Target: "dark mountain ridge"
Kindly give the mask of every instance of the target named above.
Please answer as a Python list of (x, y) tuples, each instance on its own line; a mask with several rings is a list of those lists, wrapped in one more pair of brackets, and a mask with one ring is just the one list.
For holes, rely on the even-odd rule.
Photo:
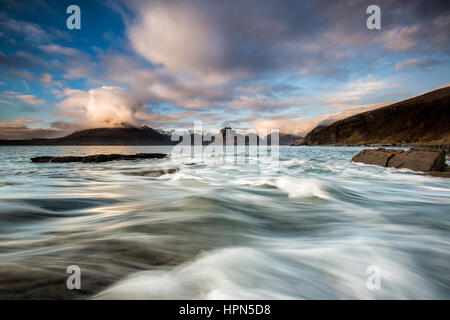
[(170, 145), (178, 143), (176, 142), (172, 142), (169, 134), (161, 133), (149, 127), (144, 126), (140, 128), (132, 127), (108, 128), (97, 128), (77, 131), (67, 136), (61, 138), (47, 139), (15, 140), (0, 140), (0, 145), (85, 145)]
[(353, 145), (386, 144), (450, 144), (450, 87), (435, 90), (416, 97), (395, 103), (391, 105), (358, 114), (335, 122), (325, 127), (317, 127), (308, 133), (303, 141), (303, 145)]

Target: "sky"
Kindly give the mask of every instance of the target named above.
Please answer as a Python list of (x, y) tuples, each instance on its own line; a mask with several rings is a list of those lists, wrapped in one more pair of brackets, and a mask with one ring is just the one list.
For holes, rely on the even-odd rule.
[[(63, 136), (74, 131), (97, 127), (134, 126), (148, 126), (163, 130), (192, 129), (195, 121), (202, 121), (204, 129), (217, 130), (225, 126), (243, 129), (277, 129), (283, 132), (304, 135), (319, 124), (326, 124), (353, 114), (379, 107), (449, 85), (450, 81), (450, 2), (411, 0), (370, 1), (346, 0), (339, 1), (261, 0), (140, 0), (84, 1), (44, 0), (10, 1), (0, 0), (0, 139), (19, 139)], [(381, 9), (381, 29), (368, 29), (366, 8), (374, 3)], [(81, 10), (81, 29), (68, 29), (66, 8), (75, 3)]]

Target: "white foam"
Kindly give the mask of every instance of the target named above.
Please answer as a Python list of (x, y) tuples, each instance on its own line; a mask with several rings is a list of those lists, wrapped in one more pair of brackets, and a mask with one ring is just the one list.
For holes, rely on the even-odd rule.
[(193, 262), (187, 263), (168, 271), (148, 271), (137, 273), (119, 282), (95, 296), (94, 299), (287, 299), (296, 297), (283, 293), (283, 284), (272, 274), (276, 268), (274, 260), (269, 263), (266, 256), (254, 249), (246, 248), (227, 248), (203, 255)]
[(247, 179), (249, 178), (239, 179), (234, 183), (244, 185), (248, 185), (257, 187), (267, 185), (273, 186), (287, 194), (289, 198), (311, 198), (315, 197), (325, 199), (333, 199), (333, 197), (326, 191), (328, 184), (320, 180), (311, 178), (299, 178), (287, 176), (280, 176), (282, 177), (258, 179)]

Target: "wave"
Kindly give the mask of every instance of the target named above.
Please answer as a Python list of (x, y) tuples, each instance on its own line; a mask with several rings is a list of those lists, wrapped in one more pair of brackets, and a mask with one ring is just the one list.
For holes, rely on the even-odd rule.
[(240, 179), (236, 182), (237, 184), (253, 186), (253, 187), (270, 186), (275, 187), (282, 192), (288, 195), (289, 198), (298, 198), (302, 199), (309, 198), (319, 198), (329, 200), (334, 199), (329, 191), (331, 186), (327, 183), (318, 179), (310, 178), (298, 178), (286, 176), (281, 177), (260, 179)]
[[(412, 299), (420, 297), (433, 298), (433, 292), (412, 261), (403, 261), (406, 265), (394, 261), (395, 253), (385, 242), (359, 238), (353, 238), (343, 242), (333, 243), (325, 241), (319, 246), (307, 241), (309, 247), (298, 245), (292, 242), (267, 242), (275, 248), (274, 244), (278, 244), (278, 249), (239, 247), (231, 247), (204, 253), (196, 259), (169, 270), (153, 270), (135, 273), (116, 283), (94, 296), (93, 299), (224, 299), (334, 299), (338, 298), (357, 299)], [(367, 285), (367, 267), (371, 265), (379, 266), (382, 271), (382, 278), (380, 290), (368, 290)], [(382, 254), (375, 252), (373, 244), (383, 248)], [(358, 248), (351, 247), (355, 240), (359, 244)]]

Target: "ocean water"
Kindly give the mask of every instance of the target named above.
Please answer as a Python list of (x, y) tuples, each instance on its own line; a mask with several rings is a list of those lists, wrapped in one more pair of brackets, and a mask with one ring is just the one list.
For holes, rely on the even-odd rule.
[[(175, 163), (170, 159), (112, 162), (97, 164), (70, 163), (52, 164), (30, 162), (30, 157), (48, 155), (86, 155), (102, 153), (170, 152), (170, 147), (1, 147), (0, 166), (0, 298), (105, 299), (444, 299), (450, 299), (450, 179), (428, 177), (416, 172), (351, 163), (351, 157), (362, 149), (357, 147), (280, 147), (280, 160), (266, 163)], [(81, 270), (81, 290), (68, 290), (66, 268), (76, 264)], [(149, 174), (149, 170), (177, 168), (178, 172), (157, 176)], [(373, 279), (372, 268), (377, 270), (378, 288), (368, 285)], [(246, 157), (244, 151), (236, 157)]]

